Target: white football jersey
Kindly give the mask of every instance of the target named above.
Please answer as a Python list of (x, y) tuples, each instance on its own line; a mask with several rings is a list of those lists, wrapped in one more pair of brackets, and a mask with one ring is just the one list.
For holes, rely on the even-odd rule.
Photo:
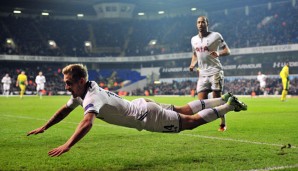
[(260, 82), (265, 82), (267, 77), (266, 75), (262, 74), (261, 74), (257, 76), (257, 80)]
[(143, 103), (140, 101), (136, 101), (136, 103), (131, 102), (127, 100), (123, 99), (113, 92), (107, 91), (99, 87), (96, 82), (92, 81), (88, 81), (87, 85), (88, 87), (87, 91), (84, 98), (79, 97), (75, 98), (71, 97), (67, 103), (67, 106), (71, 108), (75, 108), (80, 104), (84, 109), (84, 114), (91, 112), (96, 113), (96, 117), (106, 122), (113, 124), (132, 128), (136, 128), (138, 130), (142, 130), (144, 126), (144, 122), (142, 122), (143, 118), (147, 112), (147, 104), (144, 99)]
[(193, 36), (191, 40), (192, 49), (194, 54), (195, 52), (198, 60), (198, 67), (200, 71), (200, 75), (205, 76), (210, 76), (215, 74), (218, 73), (223, 70), (222, 66), (219, 59), (213, 57), (209, 54), (213, 51), (218, 51), (220, 47), (221, 48), (222, 48), (227, 45), (226, 44), (222, 37), (220, 33), (216, 32), (210, 32), (210, 34), (206, 37), (200, 38), (199, 35)]
[(45, 76), (41, 75), (43, 76), (38, 75), (38, 77), (37, 75), (35, 80), (36, 84), (43, 84), (47, 81), (46, 80)]
[(5, 76), (3, 77), (1, 82), (5, 85), (10, 85), (11, 83), (11, 78), (9, 76)]

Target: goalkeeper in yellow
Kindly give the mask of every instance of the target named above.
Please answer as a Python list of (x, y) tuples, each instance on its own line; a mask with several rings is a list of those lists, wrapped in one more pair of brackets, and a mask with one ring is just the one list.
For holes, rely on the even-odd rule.
[(282, 92), (281, 101), (285, 101), (286, 97), (288, 93), (289, 85), (289, 62), (286, 62), (285, 66), (282, 69), (280, 73), (280, 76), (282, 80), (282, 84), (283, 88)]
[(18, 75), (16, 83), (17, 88), (19, 86), (21, 91), (20, 92), (20, 99), (21, 97), (22, 99), (25, 92), (27, 84), (28, 86), (27, 76), (25, 75), (25, 71), (23, 71)]

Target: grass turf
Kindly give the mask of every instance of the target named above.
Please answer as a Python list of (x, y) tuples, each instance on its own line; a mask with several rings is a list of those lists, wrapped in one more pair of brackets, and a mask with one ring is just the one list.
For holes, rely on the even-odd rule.
[[(0, 97), (0, 131), (1, 135), (0, 144), (0, 170), (122, 170), (189, 170), (218, 170), (222, 171), (262, 169), (275, 170), (298, 170), (298, 128), (297, 110), (298, 98), (292, 98), (285, 102), (280, 102), (279, 98), (239, 98), (248, 104), (248, 111), (236, 113), (231, 111), (227, 116), (228, 131), (222, 133), (217, 131), (219, 120), (202, 126), (190, 131), (185, 131), (178, 134), (153, 133), (145, 131), (140, 132), (136, 130), (112, 125), (106, 123), (97, 119), (91, 131), (68, 152), (59, 157), (49, 158), (46, 152), (63, 144), (73, 133), (78, 123), (83, 117), (83, 108), (78, 108), (60, 123), (50, 128), (44, 133), (27, 137), (26, 133), (44, 124), (61, 105), (65, 104), (69, 97), (61, 96), (44, 97), (40, 99), (34, 95), (21, 100), (17, 97)], [(183, 105), (190, 101), (195, 99), (191, 97), (152, 97), (155, 101), (179, 105)], [(137, 97), (125, 97), (130, 100)], [(292, 148), (287, 148), (290, 143)], [(285, 144), (286, 148), (280, 149)]]

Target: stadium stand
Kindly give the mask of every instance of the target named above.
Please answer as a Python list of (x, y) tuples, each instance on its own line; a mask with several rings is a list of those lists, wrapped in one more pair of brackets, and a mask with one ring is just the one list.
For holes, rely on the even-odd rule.
[[(58, 56), (81, 56), (79, 57), (94, 56), (98, 57), (105, 56), (129, 56), (152, 55), (168, 53), (172, 53), (187, 52), (191, 51), (190, 46), (190, 38), (197, 33), (195, 23), (197, 16), (190, 15), (152, 20), (137, 20), (129, 21), (125, 20), (116, 22), (102, 21), (70, 20), (61, 20), (41, 17), (27, 18), (14, 16), (0, 17), (1, 25), (1, 44), (0, 53), (11, 54), (35, 55)], [(258, 46), (288, 44), (298, 43), (298, 34), (296, 30), (298, 23), (296, 19), (298, 17), (297, 6), (293, 6), (289, 0), (282, 3), (274, 3), (270, 9), (267, 5), (257, 6), (251, 6), (249, 11), (245, 12), (245, 7), (223, 11), (208, 13), (210, 20), (210, 29), (218, 31), (223, 35), (231, 48), (252, 47)], [(15, 49), (6, 45), (4, 40), (8, 38), (12, 38), (16, 45)], [(87, 50), (84, 46), (84, 42), (88, 40), (92, 42), (92, 50)], [(50, 47), (47, 40), (55, 40), (57, 47)], [(153, 45), (147, 44), (152, 40), (156, 40), (157, 44)]]

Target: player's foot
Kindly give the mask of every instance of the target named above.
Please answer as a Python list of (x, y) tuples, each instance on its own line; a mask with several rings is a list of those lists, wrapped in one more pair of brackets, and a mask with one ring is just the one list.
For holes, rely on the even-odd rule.
[(230, 92), (224, 94), (220, 97), (226, 102), (227, 102), (229, 98), (229, 97), (233, 97), (233, 94)]
[(227, 103), (230, 105), (234, 106), (235, 107), (234, 111), (237, 112), (242, 111), (240, 110), (246, 111), (247, 109), (247, 105), (244, 103), (238, 100), (238, 98), (234, 96), (233, 96), (229, 98)]
[(227, 128), (225, 124), (220, 124), (222, 125), (218, 125), (220, 126), (218, 130), (218, 131), (222, 132), (226, 131)]

